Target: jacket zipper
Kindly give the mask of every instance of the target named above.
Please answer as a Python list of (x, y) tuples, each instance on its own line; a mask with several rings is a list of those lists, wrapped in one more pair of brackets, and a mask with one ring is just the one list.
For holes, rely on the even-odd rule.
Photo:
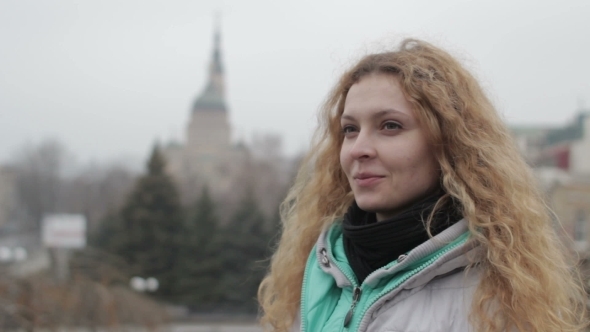
[[(354, 314), (354, 310), (360, 299), (362, 292), (361, 285), (358, 285), (356, 278), (353, 278), (350, 274), (346, 273), (344, 269), (333, 259), (331, 259), (328, 255), (327, 251), (324, 247), (320, 252), (322, 255), (320, 263), (325, 265), (330, 263), (334, 265), (351, 283), (353, 287), (353, 291), (352, 300), (351, 306), (347, 313), (343, 322), (343, 327), (346, 328), (349, 326)], [(371, 274), (376, 272), (374, 270)], [(399, 264), (398, 262), (393, 264)], [(405, 260), (405, 255), (403, 255)]]
[[(333, 259), (328, 256), (327, 249), (323, 248), (320, 251), (321, 257), (319, 263), (325, 266), (329, 266), (329, 264), (333, 264), (351, 283), (353, 287), (353, 301), (351, 307), (348, 312), (345, 318), (344, 323), (344, 328), (348, 325), (352, 319), (354, 309), (360, 298), (361, 293), (361, 289), (358, 285), (355, 278), (351, 277), (351, 275), (345, 272), (339, 264)], [(306, 331), (304, 315), (306, 311), (305, 304), (307, 302), (302, 299), (302, 306), (300, 314), (301, 327), (301, 331)], [(303, 280), (302, 285), (302, 294), (306, 294), (307, 288), (307, 277), (308, 279), (307, 269), (306, 269)]]
[(354, 311), (355, 308), (359, 300), (361, 293), (362, 292), (360, 287), (355, 287), (353, 290), (353, 294), (352, 303), (350, 308), (345, 317), (344, 322), (344, 327), (348, 327), (352, 318)]
[(362, 293), (361, 287), (358, 284), (356, 278), (347, 273), (335, 260), (328, 256), (327, 250), (324, 247), (321, 251), (322, 256), (321, 263), (323, 264), (326, 262), (333, 264), (351, 283), (353, 287), (353, 294), (351, 306), (347, 313), (343, 322), (343, 327), (346, 328), (350, 323), (354, 314), (354, 310), (359, 300)]

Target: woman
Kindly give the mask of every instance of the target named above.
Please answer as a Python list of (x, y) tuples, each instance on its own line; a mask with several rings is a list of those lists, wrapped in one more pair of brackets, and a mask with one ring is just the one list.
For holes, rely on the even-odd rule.
[(474, 77), (446, 52), (422, 41), (405, 40), (396, 51), (367, 56), (343, 75), (324, 105), (314, 143), (282, 207), (283, 233), (269, 272), (259, 288), (259, 299), (263, 311), (262, 322), (267, 329), (287, 331), (299, 326), (302, 331), (578, 331), (586, 325), (585, 298), (579, 279), (555, 237), (548, 212), (529, 169), (518, 153), (505, 126)]

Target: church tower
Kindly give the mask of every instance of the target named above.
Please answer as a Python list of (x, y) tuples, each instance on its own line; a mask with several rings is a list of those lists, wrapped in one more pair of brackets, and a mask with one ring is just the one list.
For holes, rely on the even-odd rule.
[(221, 36), (219, 27), (215, 27), (212, 57), (209, 66), (209, 77), (204, 89), (196, 99), (192, 108), (190, 121), (187, 128), (186, 137), (186, 145), (195, 153), (203, 156), (230, 149), (230, 128), (228, 120), (228, 110), (225, 98), (224, 68), (222, 60), (221, 47)]
[(218, 25), (214, 32), (212, 57), (210, 61), (207, 81), (203, 90), (198, 96), (192, 106), (189, 123), (187, 127), (185, 141), (185, 171), (188, 171), (188, 177), (202, 184), (207, 183), (215, 191), (224, 187), (224, 180), (229, 172), (230, 152), (232, 148), (230, 140), (231, 131), (228, 119), (228, 109), (225, 97), (224, 67), (222, 59), (221, 34)]
[(194, 101), (190, 110), (189, 122), (186, 129), (184, 144), (169, 144), (165, 149), (168, 162), (167, 170), (178, 182), (184, 192), (191, 197), (191, 192), (198, 189), (201, 185), (207, 184), (213, 193), (222, 193), (229, 188), (232, 173), (240, 154), (231, 144), (231, 130), (228, 117), (228, 108), (225, 96), (225, 86), (224, 67), (222, 59), (221, 36), (219, 25), (214, 30), (212, 54), (208, 69), (208, 76), (204, 88)]

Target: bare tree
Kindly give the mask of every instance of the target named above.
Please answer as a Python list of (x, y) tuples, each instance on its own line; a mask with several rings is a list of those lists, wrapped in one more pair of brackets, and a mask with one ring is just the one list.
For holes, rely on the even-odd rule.
[(56, 212), (59, 199), (58, 197), (61, 183), (63, 168), (67, 155), (65, 148), (61, 143), (55, 140), (48, 140), (36, 145), (29, 144), (25, 146), (18, 152), (13, 165), (16, 173), (15, 187), (18, 201), (28, 217), (22, 220), (27, 225), (20, 225), (34, 230), (40, 229), (40, 221), (44, 213)]
[(11, 168), (14, 174), (15, 193), (21, 214), (19, 229), (30, 231), (40, 231), (40, 222), (44, 214), (51, 213), (77, 213), (85, 215), (88, 221), (89, 231), (93, 231), (97, 229), (99, 222), (104, 216), (118, 208), (131, 188), (136, 175), (125, 167), (117, 165), (105, 165), (94, 163), (81, 167), (76, 164), (75, 159), (60, 142), (53, 140), (48, 140), (36, 145), (28, 144), (19, 150), (15, 157)]
[(105, 165), (91, 164), (80, 171), (74, 176), (63, 179), (61, 188), (59, 210), (68, 212), (84, 214), (88, 221), (88, 226), (89, 232), (93, 232), (98, 229), (100, 221), (108, 214), (112, 213), (118, 209), (131, 189), (136, 176), (133, 172), (121, 166), (115, 165)]

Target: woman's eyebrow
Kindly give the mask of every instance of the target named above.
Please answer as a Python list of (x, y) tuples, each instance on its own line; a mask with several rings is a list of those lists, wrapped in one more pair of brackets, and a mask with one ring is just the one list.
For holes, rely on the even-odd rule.
[(398, 115), (400, 115), (404, 117), (408, 117), (410, 115), (406, 112), (403, 112), (396, 109), (390, 108), (392, 109), (385, 109), (376, 113), (375, 116), (376, 117), (393, 114)]
[[(400, 115), (405, 117), (409, 116), (406, 113), (399, 111), (395, 109), (384, 109), (373, 114), (371, 117), (375, 118), (379, 118), (383, 116), (391, 114), (395, 114)], [(355, 120), (355, 116), (347, 114), (341, 114), (341, 119), (351, 120)]]

